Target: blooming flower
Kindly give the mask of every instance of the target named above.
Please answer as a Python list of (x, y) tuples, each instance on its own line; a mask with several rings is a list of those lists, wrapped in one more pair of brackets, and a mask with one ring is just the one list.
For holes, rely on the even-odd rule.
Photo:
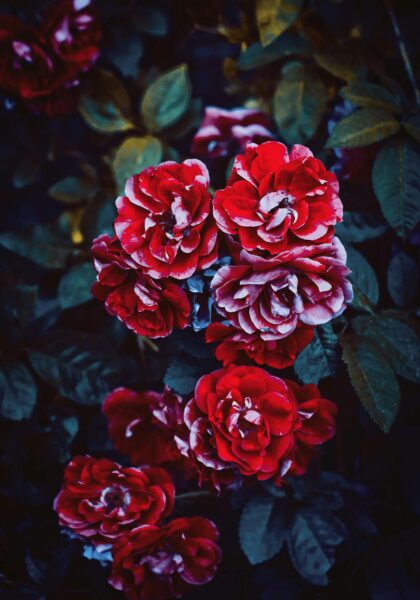
[(308, 148), (295, 144), (289, 154), (285, 145), (278, 142), (267, 142), (260, 145), (249, 144), (244, 154), (236, 157), (227, 186), (215, 194), (213, 213), (219, 228), (226, 233), (238, 237), (241, 247), (251, 252), (266, 252), (273, 256), (286, 249), (292, 244), (304, 241), (320, 243), (331, 239), (334, 225), (342, 220), (343, 208), (338, 195), (338, 182), (334, 174), (328, 171), (320, 160), (316, 159)]
[(232, 325), (250, 335), (258, 332), (263, 340), (277, 340), (289, 335), (295, 330), (299, 323), (312, 326), (325, 323), (342, 313), (346, 307), (346, 302), (352, 301), (352, 285), (346, 278), (350, 272), (346, 265), (346, 252), (338, 238), (334, 238), (329, 242), (318, 244), (301, 244), (285, 250), (269, 261), (244, 251), (240, 253), (239, 264), (225, 266), (218, 270), (212, 282), (215, 302), (220, 313), (226, 317)]
[(145, 272), (154, 278), (171, 277), (178, 279), (187, 279), (198, 269), (203, 269), (211, 265), (217, 258), (218, 245), (217, 240), (217, 228), (210, 211), (211, 198), (208, 191), (209, 177), (207, 169), (201, 161), (190, 159), (180, 164), (170, 161), (163, 163), (156, 167), (150, 167), (129, 179), (126, 185), (125, 194), (117, 199), (118, 216), (115, 222), (115, 229), (124, 249), (137, 263), (143, 267)]
[(101, 550), (107, 548), (123, 533), (138, 525), (149, 523), (155, 524), (172, 512), (175, 491), (171, 479), (163, 468), (123, 468), (117, 463), (104, 458), (98, 459), (88, 456), (75, 456), (65, 470), (62, 488), (55, 500), (54, 507), (59, 516), (60, 524), (69, 528), (77, 534), (88, 539)]
[(113, 552), (113, 567), (109, 582), (115, 588), (123, 591), (129, 600), (166, 600), (173, 597), (180, 598), (190, 586), (207, 584), (214, 576), (221, 559), (221, 551), (217, 543), (219, 535), (217, 528), (210, 520), (199, 517), (179, 518), (171, 521), (164, 527), (146, 525), (135, 528), (115, 544)]
[(95, 298), (104, 302), (107, 312), (123, 321), (128, 328), (132, 329), (135, 333), (153, 338), (165, 337), (171, 333), (174, 327), (184, 328), (189, 324), (191, 308), (186, 292), (178, 285), (168, 280), (157, 281), (142, 272), (140, 267), (125, 253), (116, 237), (111, 238), (107, 235), (101, 235), (93, 241), (92, 251), (96, 270), (98, 274), (97, 281), (92, 288), (92, 293)]

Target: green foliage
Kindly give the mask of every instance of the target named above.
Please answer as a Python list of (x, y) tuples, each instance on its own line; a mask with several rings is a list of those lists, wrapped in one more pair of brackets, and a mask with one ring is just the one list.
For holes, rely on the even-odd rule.
[(369, 145), (384, 140), (397, 132), (400, 126), (397, 120), (390, 114), (382, 110), (370, 108), (364, 108), (352, 113), (338, 122), (326, 144), (326, 148), (352, 148)]
[(420, 188), (420, 151), (410, 140), (400, 137), (389, 142), (379, 151), (374, 164), (372, 174), (373, 186), (384, 216), (400, 237), (405, 237), (408, 231), (414, 228), (420, 221), (420, 204), (419, 200)]
[(140, 172), (147, 167), (156, 165), (162, 161), (163, 149), (161, 141), (155, 137), (147, 135), (143, 137), (130, 137), (125, 139), (117, 149), (112, 163), (112, 167), (118, 193), (123, 193), (125, 184), (129, 177)]
[(379, 300), (379, 287), (376, 275), (370, 264), (360, 252), (350, 245), (346, 245), (347, 257), (347, 265), (352, 272), (349, 278), (352, 281), (354, 289), (354, 298), (351, 305), (358, 309), (370, 311), (372, 306), (376, 306)]
[(187, 67), (184, 63), (177, 67), (166, 72), (161, 75), (147, 88), (141, 104), (141, 111), (144, 123), (148, 130), (155, 132), (160, 131), (172, 125), (180, 119), (186, 112), (190, 103), (191, 93), (191, 85), (189, 80)]
[(256, 0), (256, 20), (262, 46), (269, 45), (289, 27), (296, 19), (301, 8), (302, 0)]
[(94, 181), (85, 177), (69, 176), (53, 184), (49, 189), (49, 195), (56, 200), (57, 200), (66, 204), (76, 204), (83, 201), (88, 200), (94, 196), (97, 191), (97, 183)]
[(340, 94), (347, 100), (358, 106), (367, 108), (380, 109), (389, 112), (398, 114), (401, 110), (399, 98), (397, 97), (385, 88), (379, 85), (364, 81), (352, 81), (352, 82), (340, 90)]
[(343, 222), (336, 224), (336, 234), (340, 239), (350, 243), (359, 243), (379, 237), (385, 233), (388, 229), (387, 224), (381, 217), (373, 213), (351, 212), (344, 211)]
[(16, 420), (28, 419), (31, 415), (36, 403), (37, 397), (37, 389), (34, 379), (28, 369), (22, 363), (14, 362), (5, 364), (0, 370), (0, 414), (7, 419)]
[(335, 77), (349, 82), (360, 76), (363, 70), (363, 66), (357, 55), (349, 49), (330, 46), (327, 51), (316, 51), (314, 57), (317, 64), (326, 71)]
[(383, 432), (388, 433), (398, 413), (400, 402), (400, 391), (393, 369), (387, 357), (382, 351), (371, 339), (359, 336), (348, 335), (341, 337), (341, 343), (343, 350), (343, 359), (347, 367), (352, 384), (361, 402), (375, 422)]
[(256, 42), (241, 53), (237, 63), (237, 68), (242, 71), (247, 71), (259, 68), (269, 64), (281, 58), (294, 55), (301, 56), (305, 56), (310, 54), (310, 46), (304, 39), (294, 32), (287, 31), (277, 38), (267, 46), (263, 46), (260, 42)]
[(418, 268), (415, 260), (402, 251), (400, 251), (392, 257), (389, 266), (387, 278), (388, 290), (391, 297), (397, 306), (404, 308), (409, 307), (416, 295), (418, 284)]
[(90, 288), (95, 279), (95, 273), (91, 262), (76, 265), (66, 272), (60, 282), (58, 289), (58, 300), (62, 309), (65, 309), (80, 305), (92, 299)]
[(279, 133), (285, 140), (287, 144), (304, 143), (314, 135), (318, 128), (324, 113), (327, 97), (327, 92), (325, 86), (315, 70), (297, 62), (290, 62), (283, 68), (281, 78), (277, 86), (273, 100), (273, 109), (274, 117)]
[(36, 153), (30, 153), (22, 158), (16, 167), (13, 173), (13, 183), (15, 188), (23, 188), (35, 182), (39, 175), (41, 163), (40, 158)]
[(420, 114), (413, 116), (402, 122), (402, 125), (405, 130), (415, 141), (420, 143)]
[(168, 22), (164, 13), (153, 5), (142, 4), (141, 7), (137, 7), (136, 13), (133, 15), (133, 21), (136, 28), (140, 31), (147, 34), (159, 37), (166, 35), (168, 30)]
[(294, 369), (296, 374), (304, 384), (311, 383), (318, 384), (320, 379), (335, 375), (337, 370), (338, 358), (337, 346), (339, 341), (333, 330), (331, 323), (325, 325), (316, 327), (314, 331), (314, 337), (310, 344), (299, 354), (294, 364)]

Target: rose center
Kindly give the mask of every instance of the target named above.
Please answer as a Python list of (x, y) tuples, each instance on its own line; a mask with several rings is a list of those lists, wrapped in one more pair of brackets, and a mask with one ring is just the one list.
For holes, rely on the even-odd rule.
[(263, 212), (267, 214), (274, 215), (279, 208), (288, 209), (290, 212), (295, 199), (290, 193), (284, 190), (279, 190), (272, 192), (268, 193), (261, 199), (259, 204), (260, 208)]
[(167, 576), (174, 574), (178, 571), (183, 563), (183, 559), (181, 555), (164, 550), (159, 550), (152, 554), (141, 559), (140, 564), (145, 565), (156, 575)]
[(111, 512), (113, 510), (117, 508), (126, 508), (129, 504), (131, 500), (130, 493), (126, 487), (116, 484), (106, 488), (102, 491), (101, 498), (101, 503), (106, 506), (107, 510)]
[(231, 410), (227, 422), (227, 426), (230, 433), (235, 434), (236, 432), (243, 438), (249, 435), (251, 431), (253, 431), (261, 426), (263, 422), (263, 418), (261, 414), (253, 403), (250, 397), (246, 396), (242, 405), (236, 401), (234, 401), (231, 406)]

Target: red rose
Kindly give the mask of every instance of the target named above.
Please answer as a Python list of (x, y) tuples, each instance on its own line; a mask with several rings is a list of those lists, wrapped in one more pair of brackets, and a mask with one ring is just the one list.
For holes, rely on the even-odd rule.
[(343, 312), (352, 298), (352, 285), (346, 278), (350, 272), (346, 265), (346, 252), (337, 237), (330, 242), (310, 245), (297, 245), (268, 260), (250, 254), (244, 251), (240, 252), (240, 264), (225, 266), (217, 271), (211, 283), (217, 308), (229, 321), (232, 325), (251, 335), (257, 332), (263, 340), (277, 340), (289, 335), (296, 329), (299, 322), (310, 326), (326, 323)]
[(117, 199), (118, 215), (115, 224), (116, 232), (126, 252), (154, 278), (159, 278), (171, 276), (177, 279), (189, 278), (197, 269), (207, 268), (216, 260), (218, 248), (217, 239), (217, 228), (210, 213), (211, 200), (208, 190), (209, 177), (207, 169), (201, 161), (190, 159), (180, 164), (170, 161), (148, 168), (128, 180), (125, 190), (125, 195)]
[(166, 337), (171, 333), (174, 327), (185, 328), (190, 322), (191, 307), (186, 293), (179, 285), (167, 280), (155, 280), (141, 272), (141, 268), (124, 252), (117, 237), (111, 238), (107, 235), (101, 235), (93, 241), (92, 251), (96, 270), (98, 274), (97, 281), (92, 288), (92, 294), (99, 300), (104, 301), (105, 307), (108, 313), (119, 318), (129, 328), (138, 334), (153, 338)]
[(101, 549), (109, 546), (125, 532), (140, 524), (155, 524), (172, 512), (175, 491), (170, 476), (163, 468), (123, 468), (117, 463), (107, 459), (96, 459), (89, 456), (75, 456), (65, 470), (63, 485), (54, 503), (54, 508), (59, 515), (60, 524), (69, 528), (79, 535), (87, 538)]
[(210, 520), (199, 517), (179, 518), (171, 521), (164, 527), (145, 525), (132, 530), (115, 544), (113, 551), (113, 565), (110, 583), (113, 587), (124, 592), (128, 600), (166, 600), (173, 597), (180, 598), (191, 585), (202, 585), (209, 582), (214, 576), (221, 559), (221, 551), (217, 543), (219, 536), (216, 526)]
[(92, 6), (91, 0), (62, 0), (51, 5), (46, 11), (43, 26), (44, 35), (51, 45), (56, 55), (65, 63), (76, 65), (81, 70), (85, 70), (92, 66), (99, 55), (99, 44), (101, 37), (101, 33), (97, 16)]
[(249, 364), (250, 359), (261, 365), (267, 365), (280, 370), (293, 364), (298, 353), (309, 344), (313, 337), (313, 328), (308, 326), (300, 325), (288, 336), (279, 340), (263, 340), (258, 333), (248, 334), (240, 329), (220, 323), (212, 323), (206, 328), (206, 342), (220, 342), (215, 351), (216, 358), (223, 362), (224, 367), (231, 363), (242, 364)]
[(258, 110), (241, 108), (227, 110), (215, 107), (206, 107), (204, 118), (193, 140), (191, 148), (192, 153), (209, 158), (225, 157), (236, 151), (244, 151), (248, 142), (260, 143), (267, 140), (273, 139), (274, 135), (270, 130), (271, 123), (269, 117)]
[(213, 213), (219, 227), (224, 232), (238, 237), (242, 247), (249, 251), (266, 251), (273, 256), (292, 244), (302, 240), (321, 242), (331, 240), (335, 223), (342, 221), (343, 207), (338, 195), (338, 182), (335, 175), (327, 170), (320, 160), (313, 157), (312, 152), (304, 146), (294, 145), (289, 155), (286, 146), (278, 142), (267, 142), (258, 146), (252, 144), (248, 146), (244, 154), (236, 157), (232, 171), (226, 187), (215, 194)]
[(289, 381), (280, 379), (257, 367), (231, 365), (202, 377), (197, 384), (194, 397), (185, 408), (184, 420), (189, 432), (188, 447), (198, 464), (214, 471), (228, 472), (229, 468), (236, 468), (245, 476), (255, 476), (260, 480), (273, 478), (278, 484), (286, 474), (301, 474), (306, 468), (313, 451), (312, 447), (330, 439), (335, 434), (335, 422), (336, 406), (331, 402), (321, 398), (315, 385), (299, 386)]
[(119, 452), (130, 457), (132, 463), (138, 465), (156, 465), (180, 460), (180, 454), (174, 439), (174, 435), (183, 423), (184, 402), (180, 396), (165, 386), (164, 392), (160, 393), (153, 391), (137, 392), (124, 388), (118, 388), (109, 394), (106, 398), (103, 405), (103, 411), (108, 420), (109, 433), (114, 446)]

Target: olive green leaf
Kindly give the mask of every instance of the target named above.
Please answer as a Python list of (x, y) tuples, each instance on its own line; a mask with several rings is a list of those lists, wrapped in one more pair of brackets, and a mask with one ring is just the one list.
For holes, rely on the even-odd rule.
[(157, 165), (162, 159), (163, 149), (161, 141), (155, 137), (149, 135), (142, 137), (130, 137), (124, 140), (116, 151), (112, 164), (113, 173), (117, 188), (118, 193), (123, 193), (125, 184), (128, 178), (138, 173), (147, 167)]
[(286, 30), (296, 19), (301, 8), (302, 0), (256, 0), (256, 20), (262, 46), (267, 46)]
[(387, 138), (394, 134), (398, 131), (400, 126), (397, 120), (388, 113), (379, 109), (367, 108), (362, 108), (339, 121), (333, 131), (326, 144), (326, 148), (333, 148), (338, 147), (351, 148), (369, 145)]
[(375, 108), (394, 113), (399, 113), (401, 110), (399, 99), (395, 95), (385, 88), (379, 85), (367, 82), (353, 81), (340, 90), (340, 93), (343, 98), (358, 106), (368, 108)]

